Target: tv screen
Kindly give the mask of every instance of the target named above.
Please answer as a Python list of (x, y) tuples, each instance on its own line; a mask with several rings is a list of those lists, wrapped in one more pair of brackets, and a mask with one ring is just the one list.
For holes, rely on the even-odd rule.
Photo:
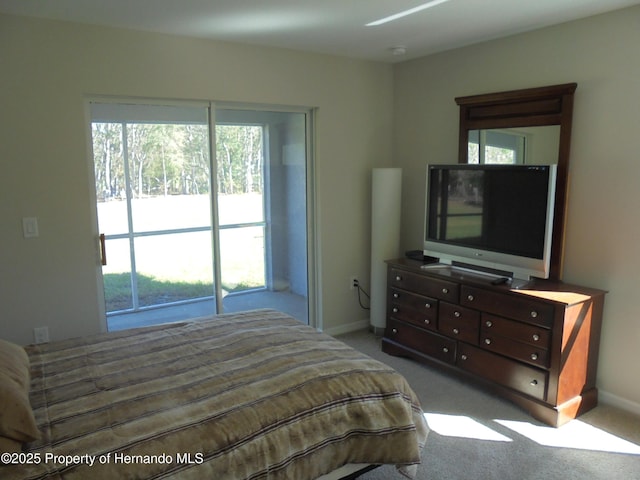
[(555, 188), (555, 165), (480, 165), (456, 164), (452, 165), (432, 165), (428, 167), (427, 188), (427, 204), (425, 238), (425, 254), (438, 257), (445, 261), (467, 262), (491, 268), (546, 278), (548, 274)]

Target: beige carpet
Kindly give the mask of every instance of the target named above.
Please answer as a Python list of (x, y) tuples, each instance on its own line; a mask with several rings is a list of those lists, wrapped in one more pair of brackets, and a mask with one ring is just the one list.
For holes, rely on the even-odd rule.
[[(558, 429), (545, 426), (514, 405), (442, 372), (411, 360), (390, 356), (381, 352), (379, 338), (363, 330), (337, 337), (359, 350), (393, 367), (405, 376), (420, 398), (431, 429), (416, 480), (527, 480), (531, 479), (550, 480), (640, 480), (640, 418), (610, 406), (601, 405), (579, 418)], [(405, 479), (393, 467), (385, 466), (361, 476), (358, 480), (384, 480)]]

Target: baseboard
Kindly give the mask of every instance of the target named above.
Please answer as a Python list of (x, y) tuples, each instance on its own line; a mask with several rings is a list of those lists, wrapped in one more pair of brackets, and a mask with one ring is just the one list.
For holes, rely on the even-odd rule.
[(601, 390), (599, 390), (598, 395), (601, 403), (607, 404), (640, 416), (640, 404)]
[(331, 336), (336, 336), (348, 333), (355, 331), (366, 329), (369, 327), (369, 319), (365, 319), (345, 324), (335, 327), (333, 327), (323, 330), (323, 332)]

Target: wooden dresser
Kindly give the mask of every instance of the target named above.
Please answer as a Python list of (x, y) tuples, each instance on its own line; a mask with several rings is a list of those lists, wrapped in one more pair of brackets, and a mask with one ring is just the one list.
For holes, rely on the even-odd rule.
[(560, 282), (535, 280), (517, 289), (508, 284), (493, 285), (488, 277), (446, 267), (421, 268), (422, 262), (406, 259), (388, 260), (387, 307), (387, 323), (381, 349), (391, 355), (405, 356), (450, 370), (487, 387), (524, 408), (534, 417), (553, 426), (558, 426), (597, 406), (596, 376), (604, 297), (606, 292)]

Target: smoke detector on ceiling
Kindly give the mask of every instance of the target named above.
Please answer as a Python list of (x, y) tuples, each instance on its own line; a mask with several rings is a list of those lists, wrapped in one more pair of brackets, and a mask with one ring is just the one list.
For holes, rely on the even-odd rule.
[(395, 46), (390, 49), (392, 54), (395, 56), (401, 56), (406, 54), (407, 50), (408, 49), (404, 46)]

